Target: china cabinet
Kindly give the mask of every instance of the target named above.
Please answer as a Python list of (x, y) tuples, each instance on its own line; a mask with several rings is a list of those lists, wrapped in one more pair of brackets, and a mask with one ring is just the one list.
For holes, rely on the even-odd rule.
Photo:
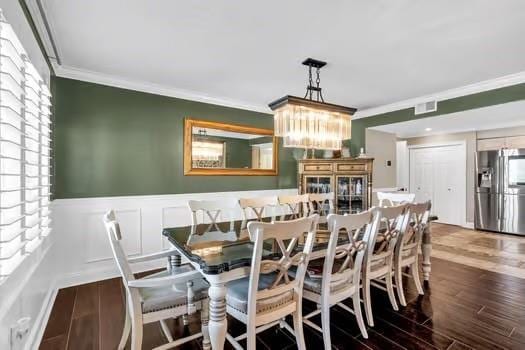
[(354, 213), (358, 213), (368, 209), (370, 207), (370, 203), (372, 184), (372, 176), (373, 158), (341, 158), (337, 159), (305, 159), (299, 161), (298, 180), (300, 194), (309, 193), (327, 193), (334, 192), (335, 195), (334, 202), (335, 209), (337, 214)]

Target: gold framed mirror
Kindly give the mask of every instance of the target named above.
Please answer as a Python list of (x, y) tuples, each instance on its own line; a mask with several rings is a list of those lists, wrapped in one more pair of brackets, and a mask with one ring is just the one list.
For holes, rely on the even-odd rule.
[(267, 129), (231, 124), (186, 118), (184, 122), (184, 175), (237, 175), (258, 176), (263, 175), (274, 176), (278, 174), (278, 142), (272, 129)]

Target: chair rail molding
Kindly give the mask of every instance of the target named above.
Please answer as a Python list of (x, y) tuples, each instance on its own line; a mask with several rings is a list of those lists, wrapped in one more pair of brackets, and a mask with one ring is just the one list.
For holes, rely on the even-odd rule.
[[(170, 244), (162, 235), (162, 229), (166, 227), (186, 226), (191, 224), (191, 213), (188, 207), (188, 200), (215, 200), (219, 201), (244, 198), (292, 195), (297, 194), (297, 188), (289, 189), (204, 193), (140, 196), (106, 197), (67, 199), (57, 199), (52, 202), (52, 214), (53, 218), (56, 250), (59, 254), (58, 260), (65, 263), (60, 264), (62, 270), (58, 272), (56, 288), (61, 288), (119, 276), (118, 271), (113, 260), (101, 216), (111, 208), (115, 211), (125, 234), (122, 242), (124, 249), (130, 256), (151, 253), (170, 248)], [(136, 264), (137, 272), (166, 266), (164, 261), (157, 261), (152, 263)], [(235, 219), (242, 219), (241, 207), (233, 215)], [(285, 210), (283, 207), (274, 210)]]

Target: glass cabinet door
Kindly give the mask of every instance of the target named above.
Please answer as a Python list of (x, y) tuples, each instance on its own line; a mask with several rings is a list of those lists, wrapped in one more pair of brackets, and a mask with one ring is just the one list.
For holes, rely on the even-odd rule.
[(352, 214), (361, 212), (367, 210), (367, 200), (366, 195), (367, 191), (366, 180), (365, 176), (338, 176), (337, 179), (336, 208), (338, 214), (343, 214), (350, 213)]
[(332, 186), (332, 180), (331, 176), (305, 176), (304, 187), (304, 193), (328, 193), (333, 191)]

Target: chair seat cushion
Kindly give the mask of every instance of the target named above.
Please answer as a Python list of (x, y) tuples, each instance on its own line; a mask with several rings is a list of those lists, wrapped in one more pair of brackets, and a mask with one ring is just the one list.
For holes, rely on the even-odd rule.
[[(243, 313), (247, 313), (249, 286), (249, 276), (241, 279), (230, 282), (226, 285), (227, 289), (227, 293), (226, 297), (227, 305)], [(257, 313), (262, 313), (288, 304), (293, 302), (293, 291), (291, 290), (284, 293), (269, 298), (257, 300), (256, 307)], [(263, 290), (269, 288), (273, 283), (277, 274), (275, 273), (261, 274), (259, 278), (258, 290)]]
[[(143, 313), (153, 312), (185, 305), (187, 304), (187, 287), (186, 283), (179, 283), (169, 286), (146, 288), (141, 288), (140, 291), (142, 298), (142, 305)], [(193, 301), (198, 301), (207, 298), (209, 285), (203, 278), (197, 278), (192, 280), (193, 284), (194, 297)], [(163, 277), (169, 276), (170, 272), (166, 270), (144, 277), (144, 279)], [(182, 273), (183, 272), (191, 271), (192, 267), (188, 265), (184, 265), (177, 269)]]
[[(306, 272), (303, 287), (304, 289), (314, 293), (321, 294), (322, 278), (311, 277), (308, 272)], [(342, 280), (331, 283), (330, 292), (334, 293), (351, 286), (351, 283), (347, 280)], [(310, 265), (315, 265), (316, 268), (321, 270), (324, 263), (324, 259), (318, 259), (318, 260), (310, 262)], [(295, 278), (296, 272), (296, 267), (292, 267), (289, 271), (289, 275)], [(341, 266), (341, 262), (337, 261), (334, 263), (334, 267), (333, 271), (335, 271)]]

